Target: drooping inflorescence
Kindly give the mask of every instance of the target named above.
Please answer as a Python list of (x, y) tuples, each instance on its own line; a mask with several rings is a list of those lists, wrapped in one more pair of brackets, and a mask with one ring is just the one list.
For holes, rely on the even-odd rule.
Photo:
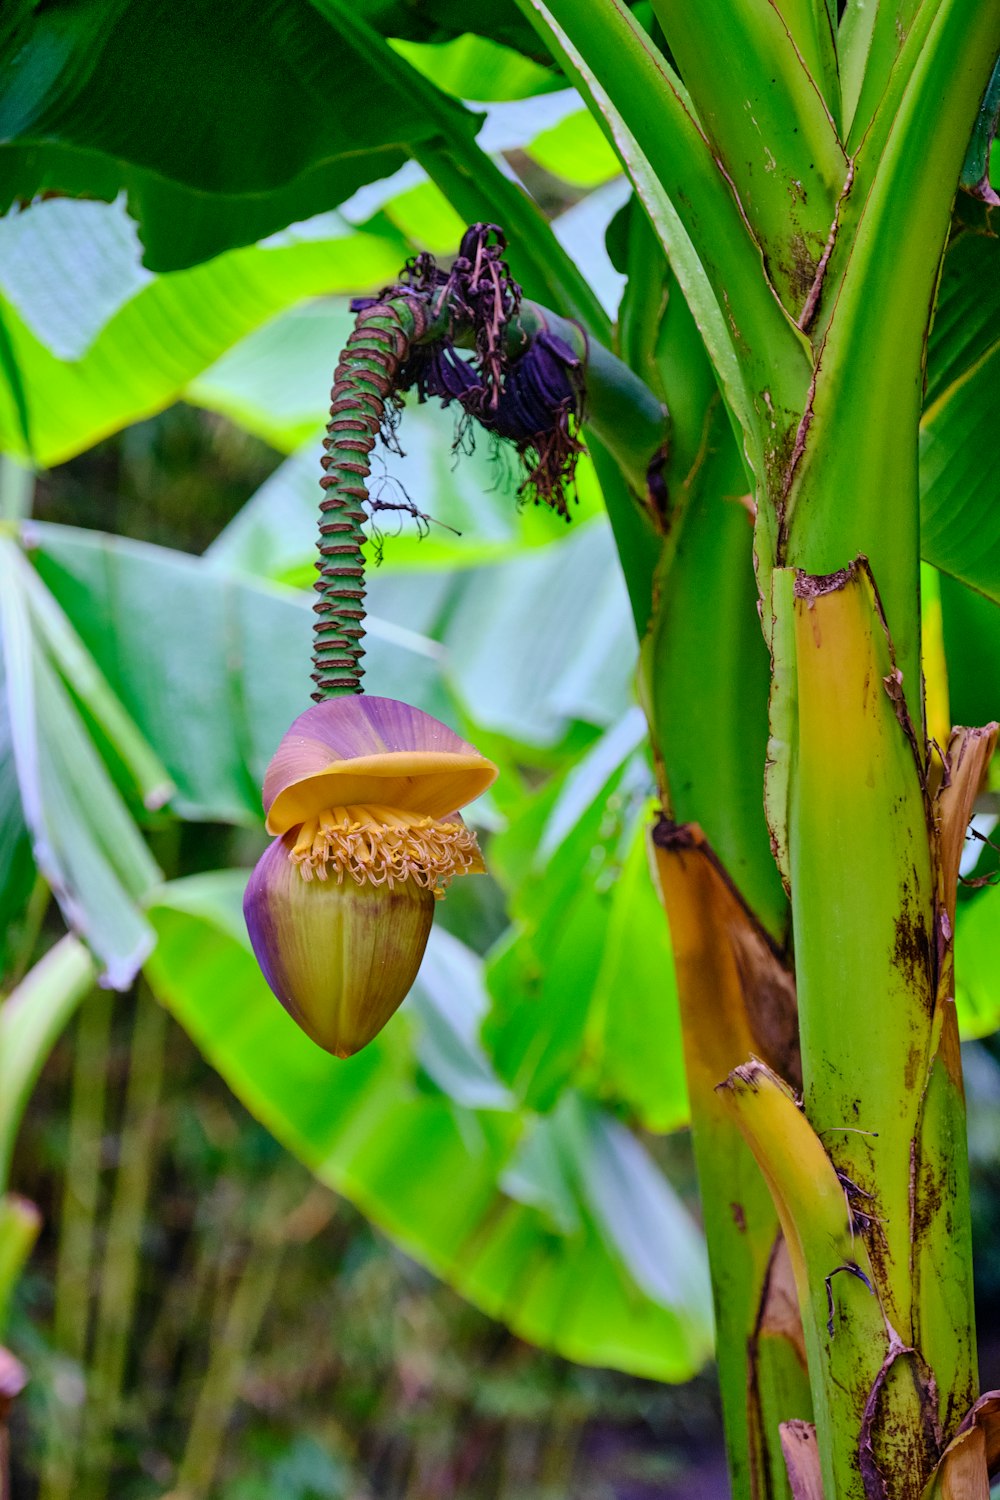
[(459, 405), (464, 420), (512, 442), (528, 468), (524, 488), (567, 515), (566, 495), (581, 446), (574, 433), (582, 410), (583, 360), (537, 309), (523, 319), (521, 294), (504, 261), (505, 240), (496, 225), (473, 225), (449, 269), (423, 254), (408, 264), (399, 283), (355, 304), (356, 324), (335, 369), (322, 465), (313, 658), (314, 705), (285, 734), (264, 778), (264, 803), (272, 841), (251, 876), (243, 903), (249, 935), (263, 974), (278, 999), (313, 1040), (336, 1055), (348, 1057), (372, 1039), (400, 1005), (416, 976), (430, 932), (434, 906), (454, 877), (485, 870), (474, 832), (464, 824), (459, 810), (492, 784), (497, 768), (445, 725), (405, 703), (363, 695), (364, 578), (363, 525), (380, 503), (368, 497), (371, 452), (378, 435), (392, 439), (404, 392)]

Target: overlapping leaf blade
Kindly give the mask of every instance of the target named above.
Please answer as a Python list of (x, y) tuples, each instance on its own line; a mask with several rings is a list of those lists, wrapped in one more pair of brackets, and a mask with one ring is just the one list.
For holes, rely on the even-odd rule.
[(605, 728), (627, 708), (629, 674), (637, 649), (623, 581), (618, 571), (609, 527), (598, 518), (586, 526), (577, 528), (565, 542), (480, 569), (467, 579), (444, 636), (453, 679), (474, 720), (527, 744), (551, 744), (560, 740), (574, 718)]
[(647, 1128), (666, 1131), (686, 1122), (687, 1109), (670, 944), (663, 915), (650, 883), (644, 844), (648, 773), (636, 751), (643, 739), (644, 720), (634, 707), (573, 767), (515, 815), (508, 831), (492, 841), (491, 859), (511, 897), (515, 926), (491, 955), (488, 970), (494, 1006), (484, 1025), (484, 1038), (500, 1074), (528, 1107), (552, 1111), (568, 1088), (581, 1088), (594, 1098), (619, 1101)]
[(997, 391), (1000, 387), (1000, 239), (967, 230), (954, 238), (946, 256), (928, 352), (928, 389), (921, 429), (921, 548), (925, 560), (1000, 601), (1000, 483), (997, 464), (988, 458), (995, 446)]

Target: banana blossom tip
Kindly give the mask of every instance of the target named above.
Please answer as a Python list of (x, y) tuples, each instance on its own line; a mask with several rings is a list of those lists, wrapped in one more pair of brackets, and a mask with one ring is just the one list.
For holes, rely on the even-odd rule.
[(430, 931), (435, 903), (453, 877), (485, 870), (474, 832), (467, 828), (457, 811), (493, 783), (497, 768), (440, 721), (399, 701), (361, 695), (325, 701), (302, 713), (283, 737), (264, 779), (264, 801), (268, 829), (275, 837), (250, 877), (243, 909), (254, 953), (271, 990), (304, 1031), (322, 1048), (342, 1058), (357, 1052), (379, 1032), (405, 998), (417, 974)]

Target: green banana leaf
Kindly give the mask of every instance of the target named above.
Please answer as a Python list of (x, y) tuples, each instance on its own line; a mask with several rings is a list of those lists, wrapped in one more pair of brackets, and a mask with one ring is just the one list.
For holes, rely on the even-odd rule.
[[(269, 993), (250, 952), (239, 907), (245, 876), (226, 872), (169, 884), (154, 896), (148, 911), (159, 940), (145, 970), (153, 988), (243, 1102), (314, 1174), (350, 1199), (406, 1250), (520, 1335), (571, 1358), (668, 1380), (687, 1379), (707, 1357), (711, 1342), (710, 1296), (701, 1238), (671, 1188), (637, 1140), (600, 1108), (568, 1093), (552, 1118), (540, 1118), (517, 1111), (479, 1053), (470, 1064), (468, 1032), (448, 1040), (457, 1086), (441, 1066), (442, 1033), (450, 1026), (446, 1009), (433, 1010), (433, 1047), (426, 971), (401, 1012), (371, 1047), (344, 1064), (309, 1043)], [(436, 937), (431, 960), (473, 977), (472, 1011), (481, 1004), (473, 956), (456, 954), (455, 941)], [(440, 1090), (443, 1080), (467, 1101), (475, 1097), (478, 1108)], [(458, 1010), (462, 996), (452, 987), (451, 1009)]]
[[(404, 33), (395, 29), (400, 22), (405, 26), (410, 18), (401, 13), (392, 30), (387, 29), (388, 18), (383, 7), (376, 17), (368, 6), (368, 19), (390, 38), (393, 49), (415, 69), (444, 92), (455, 98), (483, 103), (494, 101), (526, 99), (560, 88), (563, 82), (553, 71), (509, 46), (474, 34), (464, 19), (459, 23), (463, 34), (443, 42), (404, 40)], [(530, 43), (531, 31), (524, 27), (524, 40)], [(442, 6), (434, 7), (439, 19)], [(427, 17), (423, 15), (418, 18), (426, 25)]]
[[(8, 762), (2, 776), (4, 825), (0, 841), (23, 861), (25, 833), (30, 836), (34, 859), (59, 903), (68, 926), (84, 935), (102, 964), (107, 982), (118, 989), (128, 986), (153, 944), (153, 933), (137, 902), (161, 877), (125, 801), (99, 753), (72, 691), (60, 673), (61, 664), (40, 621), (37, 594), (45, 592), (10, 536), (0, 538), (0, 689)], [(28, 880), (11, 891), (8, 877), (6, 896), (24, 902)], [(136, 740), (131, 725), (125, 750)], [(85, 681), (79, 688), (94, 703)], [(164, 794), (167, 786), (165, 774), (159, 781)], [(118, 721), (128, 722), (118, 707)], [(55, 609), (46, 599), (41, 608)]]
[(936, 312), (928, 349), (928, 385), (920, 439), (921, 502), (921, 549), (925, 560), (1000, 602), (1000, 470), (987, 456), (995, 446), (998, 390), (1000, 386), (1000, 239), (966, 230), (953, 238), (944, 261)]
[(442, 136), (471, 139), (479, 120), (457, 102), (438, 93), (436, 114), (430, 115), (419, 90), (401, 86), (407, 75), (423, 82), (400, 58), (401, 83), (381, 75), (357, 25), (334, 25), (306, 0), (261, 5), (239, 0), (220, 8), (213, 0), (186, 0), (165, 8), (153, 0), (71, 0), (56, 12), (21, 7), (0, 34), (0, 206), (50, 191), (111, 199), (124, 190), (140, 229), (150, 269), (176, 270), (253, 241), (341, 202), (362, 185), (390, 174), (404, 162), (408, 147)]
[(490, 841), (491, 866), (510, 893), (514, 926), (491, 953), (487, 973), (494, 1006), (484, 1025), (484, 1039), (500, 1074), (527, 1107), (550, 1110), (569, 1087), (621, 1104), (647, 1129), (665, 1131), (687, 1123), (687, 1101), (669, 935), (648, 874), (645, 843), (650, 775), (638, 750), (645, 738), (644, 716), (634, 706), (587, 754), (512, 818), (509, 828)]
[[(318, 294), (367, 292), (395, 279), (404, 261), (416, 250), (451, 253), (465, 226), (441, 191), (411, 162), (405, 187), (397, 177), (345, 205), (353, 223), (332, 210), (298, 228), (191, 269), (155, 276), (142, 264), (138, 230), (121, 199), (109, 204), (52, 198), (0, 219), (0, 360), (5, 378), (0, 388), (0, 444), (45, 467), (87, 448), (109, 432), (163, 408), (189, 386), (188, 397), (228, 414), (288, 452), (320, 427), (332, 370), (348, 329), (346, 307), (319, 308), (315, 323), (304, 308), (299, 319), (268, 326), (275, 315)], [(557, 127), (561, 144), (542, 148), (543, 158), (570, 160), (575, 137), (585, 146), (592, 123), (580, 112)], [(503, 138), (531, 151), (536, 128), (525, 116)], [(218, 357), (258, 328), (261, 333), (232, 361)], [(539, 220), (537, 250), (558, 249), (543, 221)], [(290, 383), (277, 378), (292, 366)], [(331, 342), (318, 348), (324, 330)]]
[(951, 716), (952, 724), (978, 726), (1000, 718), (1000, 608), (997, 603), (943, 572), (939, 579), (939, 586)]
[[(122, 205), (50, 201), (0, 221), (0, 308), (21, 386), (23, 415), (10, 380), (0, 387), (0, 445), (45, 466), (62, 461), (115, 430), (170, 405), (188, 383), (240, 338), (284, 309), (316, 294), (374, 289), (395, 275), (408, 250), (407, 241), (386, 221), (378, 232), (360, 233), (335, 216), (324, 218), (320, 234), (288, 232), (263, 245), (231, 252), (195, 269), (154, 277), (140, 265), (135, 230)], [(22, 434), (26, 423), (30, 436), (30, 455)]]
[[(34, 566), (143, 735), (156, 749), (177, 789), (170, 806), (179, 816), (258, 826), (261, 819), (260, 787), (267, 764), (283, 732), (310, 701), (311, 599), (303, 592), (220, 572), (205, 561), (167, 549), (73, 528), (33, 523), (23, 531)], [(373, 692), (404, 698), (444, 719), (455, 715), (440, 674), (440, 648), (416, 632), (368, 618), (367, 679)]]

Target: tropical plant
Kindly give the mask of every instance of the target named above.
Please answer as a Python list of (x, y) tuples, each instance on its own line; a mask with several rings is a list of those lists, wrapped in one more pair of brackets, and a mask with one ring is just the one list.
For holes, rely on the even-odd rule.
[[(2, 278), (0, 432), (7, 451), (0, 589), (4, 684), (0, 892), (14, 977), (30, 963), (49, 890), (74, 931), (23, 976), (3, 1007), (2, 1161), (47, 1048), (97, 971), (124, 987), (139, 969), (231, 1085), (287, 1146), (465, 1294), (524, 1334), (574, 1357), (682, 1379), (706, 1356), (710, 1319), (697, 1231), (627, 1122), (656, 1130), (693, 1126), (734, 1497), (984, 1497), (999, 1448), (1000, 1395), (978, 1396), (958, 1004), (970, 1032), (995, 1025), (996, 902), (981, 869), (957, 899), (965, 831), (989, 778), (997, 725), (974, 728), (996, 712), (997, 468), (984, 462), (995, 404), (1000, 256), (989, 156), (1000, 97), (999, 0), (709, 1), (566, 0), (414, 8), (387, 0), (94, 6), (72, 0), (4, 18), (0, 62), (0, 178), (8, 259)], [(436, 430), (416, 520), (470, 518), (474, 536), (404, 543), (380, 593), (403, 608), (403, 628), (368, 612), (369, 682), (460, 727), (501, 769), (483, 820), (514, 924), (482, 961), (472, 896), (448, 895), (411, 1004), (354, 1060), (332, 1061), (299, 1034), (258, 977), (238, 913), (244, 874), (193, 875), (148, 845), (185, 818), (256, 826), (264, 764), (307, 697), (309, 607), (299, 593), (314, 517), (318, 396), (297, 400), (304, 371), (344, 347), (326, 452), (329, 512), (346, 475), (355, 492), (338, 516), (357, 550), (367, 455), (403, 391), (444, 400), (527, 455), (533, 492), (565, 512), (574, 461), (587, 522), (556, 543), (533, 511), (512, 522), (488, 495), (469, 508)], [(55, 463), (184, 392), (297, 453), (199, 559), (27, 520), (25, 467)], [(571, 208), (558, 237), (531, 195), (481, 147), (468, 98), (541, 98), (569, 84), (592, 112), (509, 144), (540, 195), (544, 168), (583, 189), (623, 169), (632, 190), (607, 227), (608, 250), (624, 285), (615, 323), (583, 267), (592, 249)], [(342, 576), (325, 599), (341, 645), (316, 636), (318, 692), (348, 689), (359, 626)], [(657, 800), (650, 855), (674, 958), (648, 881), (640, 827), (653, 788), (623, 683), (636, 664)], [(13, 1194), (4, 1199), (0, 1295), (28, 1253), (36, 1216)], [(310, 295), (370, 292), (352, 327), (342, 308), (275, 317)], [(635, 637), (623, 631), (599, 489), (624, 578)], [(399, 438), (431, 430), (410, 397)], [(370, 517), (412, 502), (370, 493)]]

